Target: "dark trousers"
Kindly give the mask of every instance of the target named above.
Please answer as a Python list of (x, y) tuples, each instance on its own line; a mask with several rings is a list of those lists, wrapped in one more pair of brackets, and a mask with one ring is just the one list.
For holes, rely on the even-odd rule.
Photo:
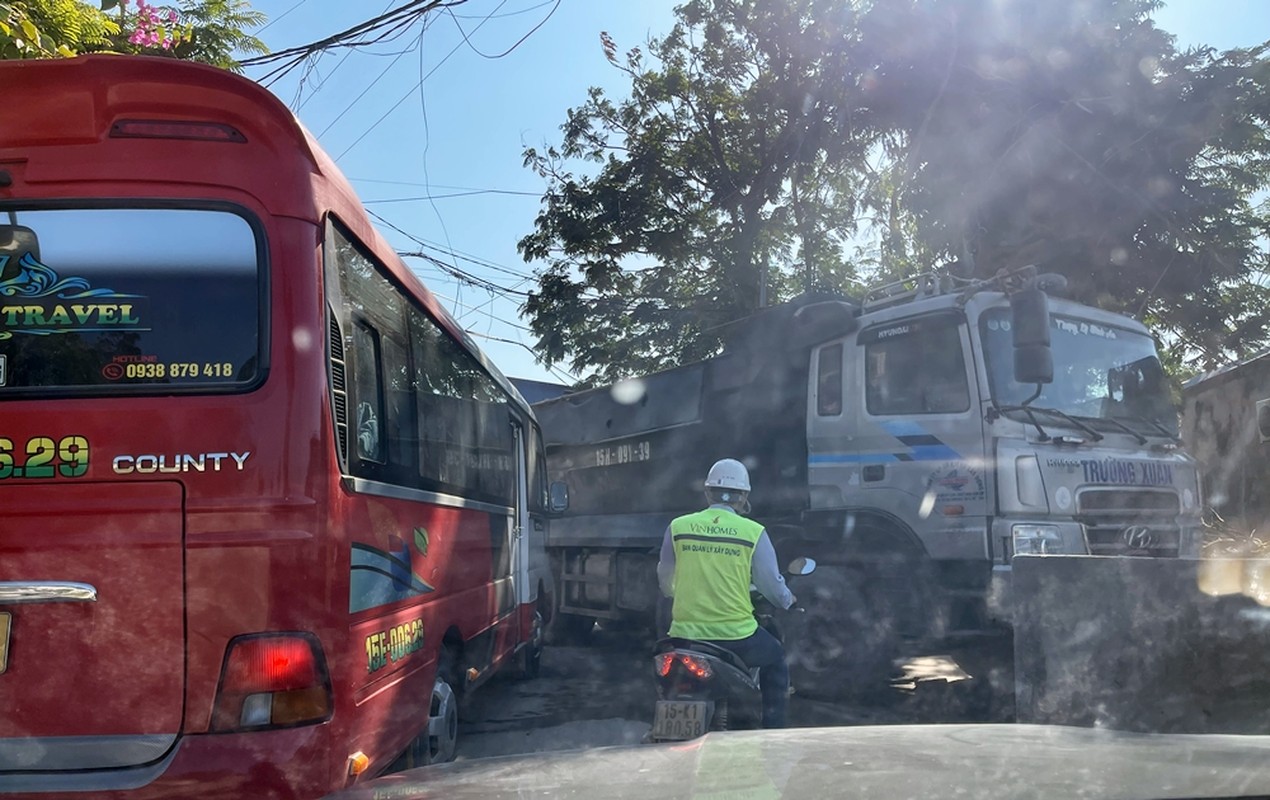
[(762, 724), (764, 728), (785, 728), (789, 693), (789, 671), (782, 644), (770, 633), (760, 626), (751, 636), (744, 639), (731, 641), (715, 640), (709, 643), (728, 649), (739, 657), (750, 667), (759, 669), (759, 681), (762, 698)]

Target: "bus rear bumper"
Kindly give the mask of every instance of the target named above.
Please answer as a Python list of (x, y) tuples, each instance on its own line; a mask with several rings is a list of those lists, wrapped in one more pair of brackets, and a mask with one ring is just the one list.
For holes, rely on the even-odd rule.
[(267, 800), (306, 800), (343, 787), (333, 785), (327, 748), (326, 724), (270, 731), (182, 736), (163, 759), (146, 765), (125, 769), (32, 773), (0, 772), (0, 794), (51, 800), (97, 798), (105, 800), (148, 800), (192, 798), (207, 800), (214, 798), (263, 798)]

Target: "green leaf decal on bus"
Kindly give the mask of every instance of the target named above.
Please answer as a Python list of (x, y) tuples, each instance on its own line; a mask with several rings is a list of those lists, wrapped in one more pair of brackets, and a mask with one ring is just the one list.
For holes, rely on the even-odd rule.
[(427, 556), (429, 541), (429, 536), (426, 529), (418, 527), (414, 529), (414, 542), (416, 547), (422, 555)]

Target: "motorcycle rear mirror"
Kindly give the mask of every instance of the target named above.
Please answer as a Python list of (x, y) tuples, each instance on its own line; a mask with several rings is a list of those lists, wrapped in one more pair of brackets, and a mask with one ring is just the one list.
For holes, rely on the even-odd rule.
[(790, 562), (787, 570), (790, 575), (803, 576), (811, 574), (816, 569), (816, 560), (806, 557), (799, 557)]

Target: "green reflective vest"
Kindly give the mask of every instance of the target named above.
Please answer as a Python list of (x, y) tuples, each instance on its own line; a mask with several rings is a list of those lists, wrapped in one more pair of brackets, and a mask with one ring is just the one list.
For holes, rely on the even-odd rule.
[(751, 636), (758, 627), (750, 594), (752, 557), (764, 527), (727, 509), (707, 509), (697, 513), (676, 518), (670, 526), (675, 558), (671, 636), (695, 639), (734, 641)]

